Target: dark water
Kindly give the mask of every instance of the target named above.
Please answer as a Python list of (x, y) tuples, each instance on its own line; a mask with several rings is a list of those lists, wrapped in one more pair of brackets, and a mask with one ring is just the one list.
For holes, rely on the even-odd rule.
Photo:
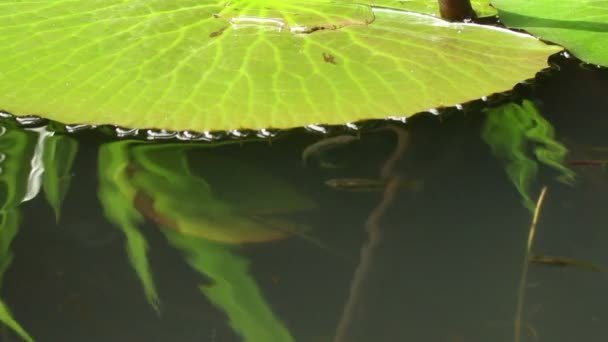
[[(218, 144), (116, 140), (96, 131), (50, 136), (5, 124), (6, 131), (0, 138), (2, 153), (2, 230), (0, 255), (6, 270), (1, 278), (1, 295), (17, 322), (37, 341), (243, 341), (262, 342), (383, 341), (448, 342), (481, 341), (606, 341), (608, 337), (608, 274), (581, 268), (529, 264), (523, 293), (519, 289), (532, 215), (505, 171), (509, 161), (495, 155), (482, 138), (488, 104), (480, 103), (441, 115), (421, 114), (404, 123), (377, 124), (360, 132), (346, 131), (359, 138), (308, 156), (303, 164), (302, 151), (326, 137), (297, 130), (275, 139)], [(608, 266), (608, 172), (600, 166), (571, 166), (578, 179), (572, 187), (555, 179), (561, 172), (536, 161), (532, 146), (524, 151), (540, 166), (528, 192), (535, 202), (542, 185), (548, 188), (533, 246), (535, 253), (574, 258)], [(533, 85), (517, 88), (513, 100), (530, 99), (555, 129), (555, 140), (569, 148), (568, 160), (608, 160), (608, 71), (580, 67), (575, 61), (561, 61), (561, 71), (540, 75)], [(146, 298), (144, 284), (130, 260), (126, 244), (147, 244), (147, 254), (134, 247), (135, 254), (145, 255), (159, 304), (155, 312), (153, 294)], [(371, 181), (363, 189), (340, 190), (325, 185), (327, 179), (362, 178)], [(519, 340), (514, 336), (518, 301), (522, 303)], [(1, 332), (1, 341), (21, 340), (6, 326)], [(43, 165), (43, 175), (27, 177)], [(56, 221), (53, 205), (61, 212)]]

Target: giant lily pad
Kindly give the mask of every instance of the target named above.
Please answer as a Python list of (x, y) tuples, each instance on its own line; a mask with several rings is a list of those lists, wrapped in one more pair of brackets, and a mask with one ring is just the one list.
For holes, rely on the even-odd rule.
[(338, 124), (365, 119), (408, 115), (434, 107), (449, 106), (508, 89), (520, 80), (527, 79), (546, 66), (547, 56), (559, 50), (532, 37), (502, 29), (471, 24), (449, 23), (432, 16), (347, 2), (323, 0), (238, 0), (230, 2), (199, 0), (164, 1), (104, 0), (44, 0), (33, 2), (4, 0), (0, 4), (0, 108), (18, 115), (35, 114), (68, 123), (103, 123), (132, 127), (151, 127), (178, 130), (223, 130), (243, 128), (287, 128), (315, 123)]
[(543, 39), (560, 44), (568, 49), (579, 58), (587, 62), (608, 66), (608, 16), (608, 0), (536, 0), (532, 1), (524, 0), (492, 0), (492, 4), (498, 8), (501, 20), (505, 25), (526, 30)]

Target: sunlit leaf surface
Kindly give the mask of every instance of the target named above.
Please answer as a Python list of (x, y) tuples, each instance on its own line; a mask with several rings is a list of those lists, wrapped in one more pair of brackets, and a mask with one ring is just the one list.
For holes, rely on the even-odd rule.
[(371, 118), (408, 115), (435, 107), (450, 106), (510, 88), (518, 81), (532, 77), (546, 65), (547, 56), (559, 50), (528, 36), (497, 28), (458, 23), (451, 24), (431, 16), (346, 2), (339, 3), (326, 0), (240, 0), (229, 3), (200, 0), (165, 1), (83, 0), (46, 0), (34, 2), (3, 0), (0, 6), (0, 108), (18, 115), (35, 114), (68, 123), (106, 123), (132, 127), (151, 127), (179, 130), (223, 130), (241, 128), (287, 128), (315, 123), (338, 124)]
[(545, 40), (557, 43), (567, 48), (579, 58), (587, 62), (601, 65), (608, 66), (608, 0), (536, 0), (532, 1), (524, 0), (492, 0), (492, 4), (498, 8), (501, 21), (508, 26), (523, 29)]

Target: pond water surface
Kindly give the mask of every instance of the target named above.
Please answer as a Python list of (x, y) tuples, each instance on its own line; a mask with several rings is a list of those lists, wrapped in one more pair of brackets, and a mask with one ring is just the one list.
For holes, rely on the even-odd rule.
[[(17, 323), (37, 341), (140, 341), (275, 342), (371, 341), (457, 342), (608, 341), (608, 273), (581, 267), (530, 263), (521, 289), (532, 213), (506, 171), (509, 161), (494, 154), (481, 135), (486, 120), (485, 103), (478, 102), (459, 110), (447, 110), (443, 115), (421, 114), (402, 122), (372, 123), (358, 131), (346, 129), (326, 135), (296, 129), (273, 139), (255, 139), (217, 143), (117, 139), (99, 131), (87, 130), (68, 135), (46, 134), (44, 127), (18, 128), (6, 120), (0, 141), (1, 161), (2, 234), (0, 238), (2, 264), (1, 295)], [(560, 172), (535, 160), (532, 146), (523, 151), (540, 167), (528, 190), (534, 203), (543, 185), (548, 187), (532, 248), (537, 255), (566, 257), (608, 267), (608, 172), (600, 161), (608, 159), (608, 71), (581, 66), (574, 60), (560, 60), (561, 70), (539, 75), (532, 85), (518, 86), (512, 101), (531, 100), (555, 129), (555, 140), (568, 148), (567, 161), (595, 161), (589, 165), (569, 165), (577, 180), (572, 186), (558, 180)], [(20, 341), (19, 336), (4, 326), (0, 341)]]

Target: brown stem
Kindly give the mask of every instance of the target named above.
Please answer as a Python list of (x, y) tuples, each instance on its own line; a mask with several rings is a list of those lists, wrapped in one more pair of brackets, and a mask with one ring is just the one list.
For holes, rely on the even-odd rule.
[(443, 19), (450, 21), (463, 21), (466, 19), (471, 19), (477, 16), (472, 8), (470, 0), (438, 0), (440, 9), (440, 14)]

